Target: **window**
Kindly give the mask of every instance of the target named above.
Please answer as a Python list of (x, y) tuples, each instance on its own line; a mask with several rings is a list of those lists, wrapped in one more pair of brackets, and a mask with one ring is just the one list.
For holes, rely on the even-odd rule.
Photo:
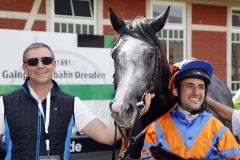
[[(167, 23), (173, 23), (182, 24), (183, 18), (183, 8), (180, 6), (171, 6), (171, 8), (170, 13), (168, 18)], [(153, 7), (153, 16), (155, 17), (159, 15), (160, 14), (165, 11), (168, 6), (169, 5), (154, 4)]]
[(232, 10), (232, 26), (236, 27), (240, 27), (240, 10)]
[(231, 34), (231, 79), (231, 88), (232, 92), (236, 92), (240, 87), (240, 9), (233, 9), (232, 12), (232, 23)]
[(151, 1), (151, 16), (156, 17), (167, 9), (168, 5), (171, 5), (169, 16), (164, 28), (159, 32), (157, 34), (160, 40), (161, 45), (167, 56), (170, 65), (171, 65), (176, 62), (183, 60), (183, 58), (185, 58), (185, 29), (185, 4), (181, 3), (167, 3), (156, 1)]
[(96, 34), (96, 10), (95, 12), (96, 5), (95, 7), (96, 0), (55, 0), (54, 3), (54, 11), (55, 15), (54, 20), (54, 31), (57, 32), (70, 33), (85, 34), (89, 34), (91, 35)]

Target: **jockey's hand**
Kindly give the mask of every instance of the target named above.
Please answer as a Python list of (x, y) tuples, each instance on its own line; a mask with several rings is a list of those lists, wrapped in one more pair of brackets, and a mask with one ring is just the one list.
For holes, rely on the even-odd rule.
[(144, 97), (144, 101), (145, 101), (143, 109), (141, 110), (140, 117), (144, 115), (144, 113), (145, 115), (148, 110), (149, 110), (152, 98), (156, 97), (155, 96), (155, 94), (153, 93), (146, 93)]

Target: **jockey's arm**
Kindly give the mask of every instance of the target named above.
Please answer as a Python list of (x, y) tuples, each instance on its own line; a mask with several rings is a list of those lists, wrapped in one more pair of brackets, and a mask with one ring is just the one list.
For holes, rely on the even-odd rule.
[(230, 122), (232, 122), (233, 107), (232, 109), (231, 107), (224, 105), (226, 104), (223, 104), (207, 96), (206, 99), (208, 105), (210, 109), (211, 109), (215, 112), (220, 116), (226, 120)]

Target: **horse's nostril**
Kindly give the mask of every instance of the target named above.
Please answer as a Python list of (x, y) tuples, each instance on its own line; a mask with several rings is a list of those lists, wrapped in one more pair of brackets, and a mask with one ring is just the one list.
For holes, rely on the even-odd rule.
[(126, 109), (126, 113), (132, 113), (134, 110), (134, 108), (132, 104), (128, 104), (127, 108)]
[(110, 102), (109, 105), (110, 110), (112, 113), (112, 106), (113, 102)]

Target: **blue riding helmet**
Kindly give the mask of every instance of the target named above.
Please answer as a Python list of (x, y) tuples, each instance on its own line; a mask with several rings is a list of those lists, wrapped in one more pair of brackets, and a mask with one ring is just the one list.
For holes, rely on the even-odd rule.
[(172, 67), (172, 74), (170, 78), (169, 85), (169, 89), (172, 91), (175, 87), (176, 89), (176, 83), (184, 79), (189, 78), (198, 78), (204, 80), (207, 86), (208, 85), (210, 84), (210, 80), (213, 72), (213, 68), (212, 65), (207, 62), (207, 61), (195, 59), (186, 59), (188, 60), (184, 60), (178, 63), (175, 63)]
[[(201, 74), (205, 74), (203, 76), (204, 79), (206, 77), (209, 81), (210, 84), (210, 79), (212, 75), (213, 70), (212, 65), (207, 62), (208, 61), (198, 60), (191, 59), (189, 60), (182, 61), (184, 62), (179, 68), (179, 70), (176, 76), (179, 77), (182, 75), (182, 76), (186, 74), (187, 73), (191, 78), (191, 74), (193, 76), (197, 76), (198, 78), (198, 74), (201, 78)], [(202, 71), (202, 73), (198, 72), (197, 70)], [(194, 72), (190, 72), (189, 70), (193, 70), (193, 71)], [(196, 71), (195, 73), (194, 71), (195, 69)]]

